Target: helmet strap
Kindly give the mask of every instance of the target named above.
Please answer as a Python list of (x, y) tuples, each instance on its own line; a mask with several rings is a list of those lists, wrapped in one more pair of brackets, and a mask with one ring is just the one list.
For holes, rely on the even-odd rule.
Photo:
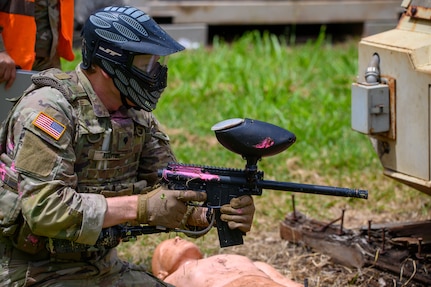
[(133, 106), (132, 107), (129, 103), (128, 105), (127, 98), (123, 93), (119, 94), (121, 95), (121, 99), (123, 106), (127, 108), (128, 109), (132, 108), (139, 109), (141, 108)]

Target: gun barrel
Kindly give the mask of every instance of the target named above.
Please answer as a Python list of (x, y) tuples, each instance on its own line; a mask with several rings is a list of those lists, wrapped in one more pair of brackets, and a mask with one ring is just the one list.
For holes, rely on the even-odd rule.
[(233, 176), (217, 174), (218, 173), (204, 172), (199, 167), (199, 172), (195, 171), (170, 170), (165, 169), (159, 171), (159, 176), (163, 178), (167, 182), (180, 180), (189, 186), (195, 182), (213, 182), (217, 184), (223, 184), (247, 187), (250, 195), (261, 195), (263, 189), (267, 189), (305, 193), (325, 195), (344, 197), (349, 197), (367, 199), (368, 197), (368, 191), (364, 190), (339, 187), (317, 185), (311, 184), (306, 184), (258, 179), (256, 181), (248, 182), (242, 171), (229, 171), (235, 173), (240, 173)]
[(359, 189), (353, 189), (347, 188), (326, 186), (307, 184), (303, 184), (287, 182), (283, 182), (266, 180), (259, 180), (258, 185), (260, 188), (287, 191), (316, 194), (329, 195), (333, 196), (350, 197), (366, 199), (368, 198), (368, 191)]

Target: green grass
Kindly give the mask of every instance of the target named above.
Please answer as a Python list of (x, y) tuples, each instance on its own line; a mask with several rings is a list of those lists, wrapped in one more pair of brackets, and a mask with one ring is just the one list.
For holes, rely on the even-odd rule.
[[(366, 137), (351, 131), (350, 124), (350, 84), (354, 81), (356, 73), (356, 42), (345, 44), (337, 48), (326, 42), (323, 33), (318, 40), (297, 46), (289, 46), (277, 39), (274, 35), (251, 32), (233, 43), (229, 44), (217, 40), (211, 49), (204, 48), (172, 55), (169, 64), (169, 86), (162, 98), (155, 113), (161, 121), (170, 129), (178, 129), (183, 131), (183, 135), (173, 141), (179, 158), (186, 161), (225, 164), (237, 155), (222, 155), (226, 152), (219, 146), (208, 146), (205, 139), (213, 136), (209, 128), (220, 120), (236, 117), (246, 117), (270, 122), (292, 131), (297, 137), (297, 142), (286, 153), (264, 160), (278, 162), (290, 158), (300, 158), (302, 168), (324, 169), (336, 174), (342, 169), (348, 172), (358, 168), (363, 169), (375, 160), (369, 149)], [(190, 133), (202, 139), (204, 149), (201, 153), (197, 148), (200, 141), (189, 144), (186, 139)]]
[[(210, 129), (213, 124), (229, 118), (244, 117), (265, 121), (284, 127), (297, 135), (297, 142), (285, 152), (263, 159), (259, 164), (259, 169), (264, 170), (266, 178), (279, 180), (368, 189), (370, 194), (369, 200), (298, 194), (297, 207), (301, 212), (320, 217), (337, 218), (342, 207), (361, 211), (367, 215), (404, 212), (399, 208), (405, 203), (407, 213), (414, 209), (418, 218), (429, 214), (429, 197), (382, 176), (380, 164), (366, 136), (352, 131), (350, 124), (350, 87), (357, 77), (357, 38), (341, 44), (332, 44), (327, 40), (323, 31), (319, 37), (304, 44), (290, 43), (268, 33), (250, 32), (230, 44), (216, 38), (211, 47), (204, 47), (194, 50), (187, 50), (170, 56), (168, 86), (154, 112), (170, 136), (173, 148), (180, 162), (242, 168), (245, 163), (239, 155), (231, 153), (219, 145)], [(277, 230), (279, 221), (291, 210), (291, 192), (265, 191), (263, 195), (255, 200), (257, 208), (252, 231), (249, 236), (264, 230)], [(134, 244), (128, 243), (121, 250), (124, 256), (139, 262), (149, 262), (155, 244), (170, 235), (143, 236)], [(218, 244), (215, 230), (196, 242), (208, 254), (217, 252)], [(137, 259), (132, 247), (145, 248), (146, 252)], [(64, 63), (64, 70), (74, 69), (75, 63)], [(368, 218), (355, 218), (364, 224)]]

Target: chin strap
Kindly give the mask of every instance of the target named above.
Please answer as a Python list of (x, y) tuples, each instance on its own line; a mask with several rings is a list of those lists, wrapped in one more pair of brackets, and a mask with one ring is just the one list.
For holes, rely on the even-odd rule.
[(141, 110), (144, 108), (137, 106), (131, 106), (127, 101), (127, 97), (123, 94), (121, 92), (121, 100), (123, 105), (126, 109), (130, 109)]
[(123, 106), (127, 108), (127, 109), (134, 108), (136, 108), (128, 104), (126, 96), (122, 93), (121, 94), (121, 99)]

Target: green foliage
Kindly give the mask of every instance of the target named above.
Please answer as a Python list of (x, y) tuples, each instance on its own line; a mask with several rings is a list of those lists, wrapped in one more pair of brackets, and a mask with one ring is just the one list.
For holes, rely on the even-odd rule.
[(66, 71), (70, 71), (75, 69), (76, 65), (81, 62), (82, 58), (81, 54), (81, 50), (76, 50), (74, 51), (75, 57), (74, 61), (70, 62), (67, 61), (63, 59), (61, 59), (61, 62), (62, 70)]

